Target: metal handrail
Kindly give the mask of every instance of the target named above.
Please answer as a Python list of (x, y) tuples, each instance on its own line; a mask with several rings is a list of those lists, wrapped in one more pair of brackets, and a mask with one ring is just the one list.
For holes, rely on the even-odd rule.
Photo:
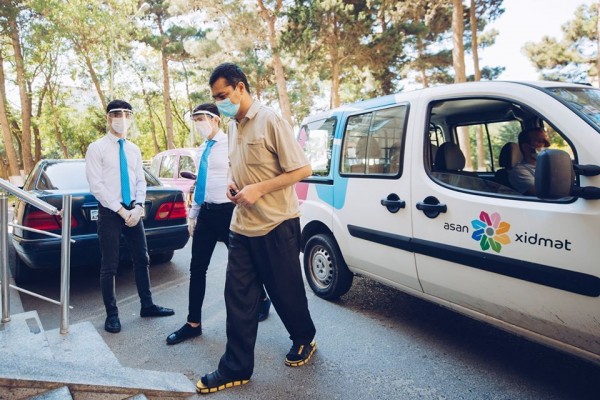
[(57, 208), (42, 200), (32, 195), (7, 181), (3, 179), (0, 179), (0, 188), (6, 192), (10, 193), (24, 201), (49, 214), (53, 215), (57, 215), (60, 213)]
[[(55, 207), (0, 178), (0, 268), (2, 312), (2, 323), (10, 322), (10, 306), (9, 287), (45, 300), (61, 306), (61, 319), (60, 334), (68, 334), (69, 316), (69, 303), (70, 281), (70, 258), (71, 242), (75, 242), (71, 238), (71, 217), (72, 195), (63, 195), (63, 208), (61, 212)], [(61, 277), (60, 302), (56, 301), (9, 284), (8, 275), (8, 226), (20, 226), (8, 223), (8, 201), (5, 192), (10, 193), (29, 204), (51, 215), (61, 214), (63, 222), (60, 236), (44, 231), (34, 230), (38, 233), (61, 238)], [(21, 227), (26, 230), (33, 230), (31, 228)]]

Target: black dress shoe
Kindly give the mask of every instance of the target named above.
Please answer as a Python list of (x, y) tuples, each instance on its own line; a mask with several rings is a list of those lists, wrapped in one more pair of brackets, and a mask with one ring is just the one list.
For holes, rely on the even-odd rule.
[(168, 345), (173, 345), (184, 341), (190, 338), (196, 337), (202, 335), (202, 329), (201, 325), (194, 328), (190, 324), (186, 323), (185, 325), (178, 330), (174, 332), (167, 337), (166, 341)]
[(269, 312), (271, 305), (271, 300), (267, 297), (266, 299), (262, 300), (261, 301), (261, 305), (260, 303), (259, 308), (258, 321), (261, 322), (267, 319), (269, 314)]
[(111, 315), (113, 316), (108, 316), (105, 321), (105, 325), (104, 327), (107, 332), (113, 333), (117, 333), (121, 331), (121, 324), (118, 316), (116, 315)]
[(141, 308), (140, 315), (142, 317), (158, 317), (169, 316), (174, 315), (174, 310), (169, 308), (162, 307), (157, 305), (153, 305), (149, 307), (145, 307)]

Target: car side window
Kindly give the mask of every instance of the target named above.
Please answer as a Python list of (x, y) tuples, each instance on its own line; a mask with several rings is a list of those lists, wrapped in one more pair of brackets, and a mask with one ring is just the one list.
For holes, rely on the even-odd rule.
[(313, 176), (327, 176), (330, 174), (331, 160), (333, 141), (336, 123), (336, 117), (331, 117), (325, 119), (312, 122), (302, 126), (298, 134), (298, 140), (311, 164)]
[(164, 156), (161, 163), (159, 173), (159, 178), (173, 178), (175, 173), (176, 165), (176, 161), (177, 155), (170, 155), (168, 156)]
[(196, 166), (193, 158), (189, 156), (183, 155), (180, 156), (179, 165), (179, 169), (177, 173), (177, 177), (179, 177), (181, 172), (184, 171), (189, 171), (193, 173), (196, 173)]
[(347, 122), (342, 145), (341, 173), (351, 175), (370, 175), (395, 176), (401, 174), (402, 158), (406, 116), (408, 109), (406, 105), (399, 106), (362, 114), (350, 116)]
[(434, 102), (430, 108), (429, 119), (430, 126), (428, 138), (425, 142), (426, 167), (434, 180), (448, 186), (463, 190), (513, 196), (524, 196), (512, 186), (508, 177), (511, 171), (523, 159), (518, 144), (518, 135), (523, 130), (536, 127), (542, 128), (548, 134), (552, 147), (567, 151), (573, 157), (573, 151), (560, 133), (556, 131), (548, 121), (528, 107), (505, 100), (485, 98), (474, 98)]

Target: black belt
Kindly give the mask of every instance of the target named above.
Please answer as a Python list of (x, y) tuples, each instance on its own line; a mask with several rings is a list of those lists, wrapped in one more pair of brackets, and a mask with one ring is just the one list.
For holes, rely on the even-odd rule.
[(200, 207), (209, 210), (223, 210), (233, 208), (235, 207), (235, 204), (231, 202), (219, 203), (210, 203), (204, 202)]

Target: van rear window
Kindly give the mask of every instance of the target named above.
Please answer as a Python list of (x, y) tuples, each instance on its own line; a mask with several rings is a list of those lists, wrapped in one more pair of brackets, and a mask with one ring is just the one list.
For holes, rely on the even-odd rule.
[(333, 140), (336, 123), (336, 117), (331, 117), (326, 119), (315, 121), (302, 126), (298, 134), (298, 140), (311, 164), (313, 176), (328, 176), (330, 172), (332, 153)]

